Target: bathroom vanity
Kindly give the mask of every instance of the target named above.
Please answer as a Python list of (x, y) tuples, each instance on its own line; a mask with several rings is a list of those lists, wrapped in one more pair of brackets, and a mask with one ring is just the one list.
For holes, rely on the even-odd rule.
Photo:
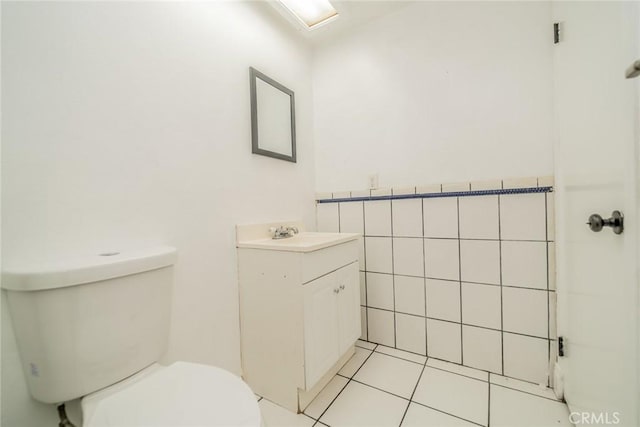
[(268, 229), (283, 224), (270, 224), (238, 226), (237, 235), (239, 274), (241, 339), (243, 377), (256, 393), (294, 412), (302, 411), (353, 354), (355, 342), (361, 333), (358, 252), (360, 235), (351, 233), (322, 233), (304, 232), (302, 223), (288, 223), (302, 231), (290, 238), (273, 239)]

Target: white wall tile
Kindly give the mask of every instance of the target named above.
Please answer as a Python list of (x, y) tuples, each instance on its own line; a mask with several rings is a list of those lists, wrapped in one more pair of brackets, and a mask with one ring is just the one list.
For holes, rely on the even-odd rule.
[(552, 193), (546, 193), (547, 209), (546, 211), (547, 215), (547, 240), (551, 240), (551, 241), (555, 240), (555, 193), (551, 192)]
[(546, 240), (546, 226), (545, 193), (536, 193), (534, 194), (516, 194), (501, 196), (500, 203), (501, 238), (509, 240)]
[(501, 250), (502, 258), (502, 285), (542, 289), (547, 289), (547, 246), (546, 242), (503, 241)]
[(363, 305), (367, 305), (366, 302), (366, 273), (362, 271), (359, 272), (360, 286), (360, 304)]
[(416, 189), (416, 193), (419, 194), (441, 193), (441, 184), (430, 184), (432, 185), (427, 185), (417, 186)]
[(360, 339), (363, 340), (368, 340), (367, 329), (367, 308), (365, 307), (361, 307), (361, 334)]
[(461, 363), (461, 324), (429, 319), (427, 319), (427, 346), (428, 356), (457, 363)]
[(503, 297), (503, 326), (505, 331), (514, 332), (529, 335), (547, 338), (548, 330), (547, 297), (547, 291), (517, 288), (503, 287), (502, 295)]
[(330, 192), (319, 192), (315, 194), (316, 201), (317, 200), (323, 200), (332, 199), (332, 193)]
[(468, 326), (463, 326), (462, 330), (463, 342), (463, 361), (464, 365), (497, 373), (502, 373), (502, 343), (501, 332), (487, 329)]
[(412, 316), (398, 313), (396, 315), (396, 348), (424, 355), (426, 355), (426, 348), (425, 317)]
[(365, 237), (361, 237), (359, 240), (359, 269), (362, 270), (366, 270), (366, 265), (365, 244)]
[(460, 273), (459, 266), (459, 248), (457, 239), (425, 239), (425, 271), (426, 277), (444, 279), (459, 280)]
[(368, 236), (391, 236), (391, 200), (382, 200), (380, 201), (370, 201), (364, 202), (365, 222), (365, 234)]
[(375, 189), (371, 189), (371, 196), (387, 196), (392, 195), (392, 191), (391, 188), (377, 188)]
[(393, 276), (388, 274), (366, 273), (367, 285), (367, 306), (377, 308), (392, 310), (394, 309)]
[(371, 192), (370, 191), (369, 189), (365, 190), (352, 190), (351, 192), (351, 196), (354, 197), (370, 197)]
[(335, 192), (332, 194), (333, 198), (333, 199), (337, 199), (350, 198), (351, 196), (351, 192), (349, 191), (338, 191), (340, 192)]
[(416, 187), (393, 187), (392, 190), (392, 194), (395, 195), (402, 195), (415, 194)]
[(527, 177), (523, 178), (515, 178), (507, 179), (503, 180), (503, 189), (528, 188), (535, 188), (538, 186), (537, 177)]
[(544, 187), (548, 186), (553, 187), (554, 185), (554, 176), (541, 176), (543, 177), (538, 177), (538, 186), (540, 187)]
[(424, 267), (423, 263), (424, 257), (423, 242), (423, 238), (393, 238), (393, 257), (394, 273), (398, 274), (416, 276), (424, 276)]
[(431, 318), (460, 322), (460, 282), (426, 279), (426, 315)]
[(343, 202), (339, 203), (340, 209), (340, 232), (347, 233), (357, 233), (364, 234), (364, 219), (363, 202)]
[(556, 259), (555, 242), (548, 242), (548, 276), (549, 290), (556, 290)]
[(548, 292), (549, 300), (549, 339), (557, 339), (557, 296), (556, 292)]
[(442, 192), (454, 192), (469, 191), (470, 189), (470, 183), (468, 182), (461, 182), (459, 183), (443, 183), (442, 186)]
[(475, 181), (471, 182), (471, 189), (474, 190), (497, 190), (502, 189), (502, 180), (488, 180), (484, 181)]
[(368, 237), (365, 239), (366, 255), (366, 265), (367, 271), (381, 272), (386, 273), (392, 273), (392, 245), (391, 238), (387, 237)]
[(501, 290), (500, 286), (484, 285), (462, 282), (462, 322), (466, 324), (497, 329), (501, 329)]
[(380, 310), (372, 308), (367, 308), (368, 332), (368, 339), (369, 341), (393, 347), (395, 343), (394, 337), (395, 333), (394, 322), (394, 313), (390, 311)]
[(316, 210), (317, 218), (317, 230), (321, 232), (339, 232), (339, 226), (338, 203), (319, 203)]
[(498, 241), (460, 240), (461, 281), (496, 284), (500, 284), (500, 250)]
[(425, 316), (425, 286), (423, 278), (414, 277), (398, 276), (394, 276), (395, 302), (395, 310), (397, 311), (416, 315)]
[(402, 200), (392, 200), (392, 211), (393, 233), (394, 237), (422, 237), (423, 233), (422, 226), (422, 199), (404, 199)]
[(460, 238), (479, 239), (499, 239), (498, 196), (492, 196), (472, 196), (459, 198)]
[(504, 375), (515, 378), (521, 379), (539, 384), (547, 384), (548, 360), (548, 340), (517, 335), (508, 333), (503, 333), (504, 359)]
[(438, 198), (427, 198), (423, 199), (424, 215), (424, 233), (425, 237), (449, 238), (458, 238), (458, 211), (457, 198), (453, 197), (440, 197)]

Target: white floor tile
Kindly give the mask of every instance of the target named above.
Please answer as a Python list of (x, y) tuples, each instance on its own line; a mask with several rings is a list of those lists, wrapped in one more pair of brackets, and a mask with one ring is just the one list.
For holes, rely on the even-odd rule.
[(367, 349), (356, 346), (354, 354), (342, 368), (339, 372), (339, 374), (349, 378), (353, 376), (359, 368), (360, 368), (372, 351)]
[(573, 426), (569, 420), (569, 412), (565, 404), (560, 402), (554, 401), (498, 386), (491, 385), (491, 404), (490, 421), (492, 427), (497, 427), (501, 426), (510, 427), (520, 427), (528, 426), (532, 427), (547, 426)]
[(427, 426), (440, 427), (474, 426), (475, 424), (466, 421), (455, 417), (412, 402), (409, 407), (401, 425), (403, 427), (423, 427)]
[(488, 373), (484, 371), (479, 370), (440, 360), (431, 358), (429, 358), (427, 362), (427, 366), (448, 371), (469, 377), (474, 378), (485, 381), (488, 381)]
[(404, 351), (389, 347), (385, 346), (379, 345), (375, 351), (381, 353), (400, 358), (411, 361), (416, 363), (423, 364), (426, 362), (427, 358), (424, 356)]
[(351, 381), (321, 418), (320, 422), (336, 427), (341, 426), (398, 426), (407, 407), (408, 401), (365, 385)]
[(355, 380), (408, 399), (410, 398), (422, 371), (423, 366), (419, 364), (383, 354), (374, 352), (354, 377)]
[(377, 344), (361, 340), (357, 340), (355, 344), (358, 347), (360, 347), (371, 350), (375, 349), (376, 345)]
[(466, 420), (488, 426), (488, 383), (437, 369), (426, 367), (412, 400), (438, 410), (457, 416)]
[(554, 391), (550, 388), (536, 384), (531, 383), (512, 378), (506, 377), (492, 373), (490, 376), (490, 383), (518, 390), (555, 400), (557, 400)]
[(263, 398), (259, 403), (260, 408), (263, 420), (267, 426), (298, 427), (311, 427), (315, 422), (314, 420), (303, 414), (296, 414), (273, 403)]
[(324, 388), (304, 411), (304, 413), (315, 419), (319, 418), (325, 410), (348, 383), (349, 379), (339, 376), (335, 376)]

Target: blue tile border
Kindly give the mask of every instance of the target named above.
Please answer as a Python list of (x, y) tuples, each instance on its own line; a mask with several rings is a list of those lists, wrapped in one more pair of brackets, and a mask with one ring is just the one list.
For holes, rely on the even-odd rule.
[(375, 196), (353, 197), (329, 199), (318, 199), (316, 203), (329, 203), (348, 202), (365, 201), (388, 200), (414, 199), (421, 198), (459, 197), (493, 195), (523, 194), (538, 193), (544, 193), (553, 192), (553, 186), (546, 186), (542, 187), (517, 188), (507, 189), (483, 190), (477, 190), (450, 192), (434, 193), (410, 194)]

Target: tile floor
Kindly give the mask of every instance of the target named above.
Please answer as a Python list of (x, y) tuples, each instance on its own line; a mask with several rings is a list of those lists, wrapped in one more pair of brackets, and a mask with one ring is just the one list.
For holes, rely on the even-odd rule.
[(303, 414), (294, 414), (258, 396), (263, 418), (267, 427), (286, 426), (386, 426), (500, 426), (515, 427), (572, 426), (568, 419), (569, 413), (565, 404), (556, 400), (552, 390), (537, 385), (391, 348), (358, 340), (355, 354), (306, 409)]

